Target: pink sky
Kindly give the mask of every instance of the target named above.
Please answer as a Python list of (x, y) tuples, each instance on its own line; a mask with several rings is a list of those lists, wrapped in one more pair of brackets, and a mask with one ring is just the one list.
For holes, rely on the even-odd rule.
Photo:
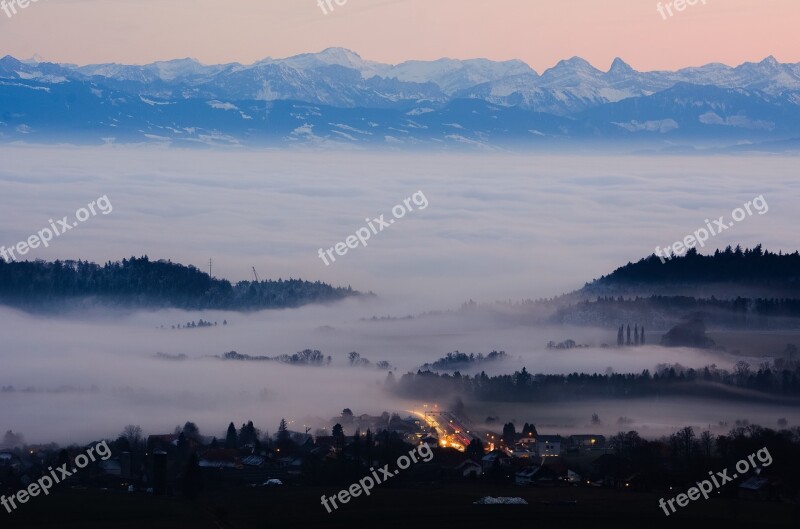
[(352, 49), (366, 59), (394, 63), (410, 59), (462, 58), (522, 59), (540, 72), (564, 58), (579, 55), (604, 70), (617, 55), (639, 70), (671, 69), (714, 62), (735, 65), (773, 55), (782, 62), (800, 62), (797, 25), (800, 20), (800, 0), (707, 0), (664, 20), (656, 9), (657, 1), (645, 0), (350, 0), (326, 16), (313, 0), (41, 0), (9, 18), (0, 11), (0, 53), (27, 59), (37, 53), (47, 60), (82, 64), (104, 62), (142, 63), (191, 56), (205, 63), (241, 62), (250, 63), (268, 56), (281, 57), (338, 46)]

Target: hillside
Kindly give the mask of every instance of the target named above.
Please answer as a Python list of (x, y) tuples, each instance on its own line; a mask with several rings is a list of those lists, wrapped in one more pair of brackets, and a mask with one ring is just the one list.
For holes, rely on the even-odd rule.
[(192, 266), (186, 266), (168, 261), (152, 261), (146, 256), (139, 258), (133, 257), (101, 266), (87, 261), (46, 261), (6, 262), (0, 259), (0, 304), (31, 310), (62, 310), (69, 307), (95, 305), (131, 308), (177, 308), (189, 310), (208, 309), (243, 311), (295, 307), (312, 303), (332, 302), (362, 294), (349, 288), (334, 287), (324, 283), (304, 281), (299, 279), (271, 280), (256, 282), (244, 281), (234, 284), (226, 280), (214, 278)]
[[(760, 244), (751, 249), (742, 249), (739, 245), (734, 249), (729, 246), (724, 250), (716, 250), (713, 255), (702, 255), (692, 248), (683, 256), (676, 257), (663, 262), (654, 254), (635, 263), (629, 263), (587, 284), (577, 293), (585, 296), (627, 294), (652, 295), (650, 294), (706, 296), (705, 291), (716, 290), (720, 292), (716, 297), (754, 296), (785, 298), (800, 297), (800, 254), (796, 251), (790, 254), (774, 253), (763, 249)], [(730, 295), (721, 294), (727, 291)]]

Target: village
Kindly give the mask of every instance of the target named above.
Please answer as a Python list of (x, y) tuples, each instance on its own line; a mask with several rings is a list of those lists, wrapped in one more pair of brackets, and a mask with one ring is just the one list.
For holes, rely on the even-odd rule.
[[(611, 439), (595, 432), (565, 436), (539, 432), (534, 424), (498, 424), (498, 429), (474, 428), (463, 417), (434, 405), (426, 404), (402, 414), (356, 415), (349, 409), (330, 419), (330, 427), (319, 428), (313, 436), (305, 425), (302, 431), (292, 431), (293, 421), (282, 421), (275, 435), (263, 435), (250, 421), (237, 429), (231, 422), (224, 438), (203, 436), (191, 421), (172, 433), (143, 436), (139, 427), (129, 426), (111, 445), (113, 456), (106, 461), (99, 461), (69, 478), (63, 486), (91, 487), (134, 493), (195, 498), (199, 493), (241, 487), (281, 487), (326, 485), (356, 479), (370, 468), (390, 463), (410, 447), (430, 445), (435, 456), (428, 462), (420, 462), (403, 471), (400, 481), (407, 483), (490, 483), (528, 487), (583, 487), (642, 491), (667, 490), (684, 482), (684, 471), (674, 462), (684, 456), (672, 452), (669, 443), (643, 440), (636, 432), (619, 433)], [(11, 493), (30, 484), (48, 467), (72, 463), (82, 447), (59, 448), (55, 445), (14, 445), (7, 432), (4, 449), (0, 444), (0, 492)], [(749, 478), (727, 493), (754, 499), (768, 499), (776, 494), (777, 481), (762, 473)], [(687, 435), (690, 443), (695, 441), (692, 432), (685, 429), (678, 434)], [(656, 455), (645, 462), (643, 454)]]

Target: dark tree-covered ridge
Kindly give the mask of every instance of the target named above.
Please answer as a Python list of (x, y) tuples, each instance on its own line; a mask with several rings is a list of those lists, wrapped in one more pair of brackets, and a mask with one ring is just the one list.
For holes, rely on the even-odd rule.
[(641, 373), (610, 373), (532, 374), (525, 368), (512, 374), (489, 376), (484, 372), (471, 376), (456, 372), (452, 374), (420, 370), (404, 374), (398, 379), (386, 384), (387, 390), (405, 398), (424, 399), (440, 399), (456, 395), (483, 402), (536, 402), (573, 401), (589, 399), (630, 399), (650, 397), (691, 396), (756, 402), (760, 401), (796, 405), (800, 400), (800, 362), (796, 359), (797, 347), (790, 343), (781, 357), (754, 367), (743, 361), (738, 362), (731, 372), (712, 365), (699, 369), (687, 368), (678, 364), (659, 364), (653, 373), (646, 369)]
[(653, 284), (676, 283), (684, 284), (699, 283), (747, 283), (796, 289), (800, 288), (800, 253), (783, 254), (765, 251), (759, 243), (752, 249), (742, 249), (739, 245), (734, 249), (729, 246), (724, 250), (716, 250), (713, 255), (700, 255), (695, 248), (690, 249), (684, 256), (668, 259), (663, 262), (655, 254), (634, 263), (629, 263), (610, 274), (587, 284), (586, 288), (610, 286), (624, 284)]
[(145, 256), (100, 265), (86, 261), (44, 261), (6, 262), (0, 259), (0, 304), (31, 310), (62, 308), (66, 305), (88, 302), (123, 307), (234, 310), (240, 311), (296, 307), (307, 304), (330, 302), (361, 294), (351, 288), (334, 287), (318, 281), (312, 282), (295, 279), (281, 279), (256, 282), (244, 281), (233, 284), (226, 280), (214, 278), (196, 268), (162, 260), (154, 261)]

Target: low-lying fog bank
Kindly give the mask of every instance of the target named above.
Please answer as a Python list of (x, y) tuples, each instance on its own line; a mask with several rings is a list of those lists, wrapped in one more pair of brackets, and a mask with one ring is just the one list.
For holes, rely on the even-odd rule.
[[(389, 396), (382, 388), (388, 372), (375, 368), (377, 361), (389, 361), (398, 376), (455, 350), (478, 354), (503, 349), (506, 359), (461, 369), (464, 374), (486, 371), (488, 375), (507, 373), (526, 367), (531, 373), (613, 372), (640, 372), (668, 362), (696, 368), (711, 364), (727, 369), (742, 358), (719, 352), (651, 346), (617, 348), (598, 345), (614, 341), (616, 329), (565, 327), (507, 327), (452, 314), (401, 321), (362, 321), (363, 317), (386, 307), (350, 301), (337, 305), (245, 314), (171, 311), (119, 313), (92, 316), (40, 317), (0, 308), (0, 318), (10, 330), (3, 341), (3, 368), (0, 374), (1, 427), (23, 433), (29, 442), (82, 441), (117, 435), (125, 424), (140, 424), (147, 433), (164, 433), (190, 419), (210, 435), (220, 433), (231, 420), (238, 425), (252, 419), (262, 430), (274, 430), (282, 417), (319, 427), (347, 406), (364, 414), (407, 410), (420, 404)], [(787, 413), (759, 405), (737, 415), (729, 403), (695, 402), (672, 410), (661, 419), (649, 404), (611, 401), (596, 405), (585, 402), (540, 406), (482, 404), (487, 414), (521, 418), (525, 407), (534, 419), (568, 429), (596, 412), (613, 422), (620, 416), (633, 416), (632, 409), (641, 409), (641, 416), (631, 417), (653, 431), (682, 425), (745, 418), (768, 425)], [(274, 356), (313, 348), (333, 357), (330, 366), (317, 367), (284, 365), (278, 362), (224, 361), (215, 357), (232, 350), (253, 356)], [(547, 349), (547, 341), (569, 339), (591, 346), (564, 350)], [(372, 367), (349, 367), (347, 355), (353, 350), (372, 362)], [(212, 327), (171, 329), (175, 325), (201, 319), (218, 323)], [(185, 355), (185, 360), (156, 359), (157, 352), (170, 357)]]

